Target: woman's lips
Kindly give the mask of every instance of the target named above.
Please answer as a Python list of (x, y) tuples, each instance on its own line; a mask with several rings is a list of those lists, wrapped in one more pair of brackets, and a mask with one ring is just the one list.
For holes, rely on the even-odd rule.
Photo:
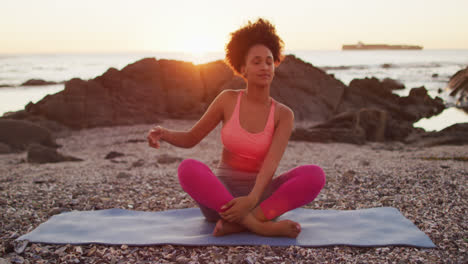
[(271, 75), (267, 74), (262, 74), (258, 75), (260, 78), (270, 78)]

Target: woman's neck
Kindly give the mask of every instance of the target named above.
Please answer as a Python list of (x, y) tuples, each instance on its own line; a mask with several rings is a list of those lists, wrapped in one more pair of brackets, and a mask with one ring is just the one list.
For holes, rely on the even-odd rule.
[(245, 93), (249, 101), (260, 104), (265, 104), (265, 105), (270, 103), (270, 87), (268, 86), (259, 86), (247, 85), (246, 91)]

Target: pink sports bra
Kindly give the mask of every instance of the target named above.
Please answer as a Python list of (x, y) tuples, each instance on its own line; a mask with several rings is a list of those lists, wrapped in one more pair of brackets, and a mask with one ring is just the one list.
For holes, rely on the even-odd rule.
[(272, 98), (272, 101), (268, 118), (266, 125), (263, 131), (258, 133), (251, 133), (242, 128), (240, 124), (239, 117), (240, 102), (244, 91), (240, 91), (237, 100), (233, 113), (230, 119), (226, 122), (221, 131), (221, 136), (224, 147), (229, 151), (231, 155), (238, 156), (244, 159), (249, 159), (256, 164), (257, 170), (261, 166), (271, 144), (274, 132), (274, 122), (275, 102)]

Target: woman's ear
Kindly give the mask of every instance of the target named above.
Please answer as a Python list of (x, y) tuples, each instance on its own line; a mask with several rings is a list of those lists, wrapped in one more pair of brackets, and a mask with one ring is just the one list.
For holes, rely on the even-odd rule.
[(241, 75), (245, 77), (247, 77), (246, 69), (245, 65), (243, 66), (241, 66), (240, 71)]

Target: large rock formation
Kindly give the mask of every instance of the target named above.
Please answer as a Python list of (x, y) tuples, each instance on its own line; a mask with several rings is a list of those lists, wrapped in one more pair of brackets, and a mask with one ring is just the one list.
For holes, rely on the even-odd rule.
[[(129, 65), (120, 71), (112, 67), (102, 75), (92, 80), (73, 79), (65, 83), (65, 89), (57, 94), (47, 96), (36, 104), (31, 103), (26, 106), (26, 113), (33, 115), (39, 115), (66, 125), (73, 128), (86, 128), (100, 126), (126, 125), (157, 122), (159, 117), (186, 118), (199, 118), (214, 98), (224, 89), (239, 89), (245, 87), (243, 79), (234, 75), (233, 71), (222, 61), (218, 61), (196, 66), (191, 63), (169, 60), (157, 60), (153, 58), (146, 58)], [(292, 56), (287, 56), (284, 61), (276, 70), (276, 76), (273, 82), (271, 93), (275, 99), (290, 106), (296, 114), (297, 120), (312, 119), (319, 121), (325, 121), (332, 117), (335, 113), (346, 86), (321, 70)]]
[(347, 88), (337, 109), (338, 115), (321, 124), (305, 128), (300, 128), (294, 131), (292, 135), (292, 140), (302, 140), (318, 142), (329, 142), (334, 141), (359, 144), (363, 144), (367, 141), (402, 141), (418, 129), (413, 128), (413, 123), (424, 117), (430, 117), (443, 111), (445, 107), (442, 100), (439, 98), (433, 99), (427, 94), (427, 90), (423, 87), (412, 89), (408, 97), (401, 97), (392, 93), (393, 87), (388, 85), (388, 81), (380, 81), (376, 78), (354, 79)]
[(293, 56), (287, 56), (276, 70), (274, 80), (271, 86), (271, 95), (279, 101), (287, 105), (294, 111), (296, 119), (301, 120), (313, 120), (317, 122), (322, 122), (328, 120), (337, 113), (337, 109), (342, 99), (346, 86), (340, 81), (327, 74), (320, 69)]
[[(47, 96), (36, 104), (31, 103), (27, 105), (25, 111), (10, 114), (8, 118), (27, 119), (38, 116), (63, 124), (72, 128), (86, 128), (100, 126), (127, 125), (157, 122), (159, 117), (184, 118), (199, 118), (204, 112), (215, 97), (224, 89), (240, 89), (245, 87), (245, 81), (237, 75), (222, 61), (218, 61), (196, 66), (191, 63), (171, 60), (157, 60), (153, 58), (146, 58), (129, 65), (121, 70), (111, 68), (102, 75), (92, 80), (73, 79), (66, 82), (64, 90), (56, 94)], [(297, 140), (320, 141), (338, 141), (361, 144), (367, 141), (402, 141), (417, 130), (413, 128), (413, 123), (424, 117), (429, 117), (439, 113), (445, 108), (441, 98), (431, 99), (424, 87), (412, 89), (409, 96), (401, 97), (391, 92), (396, 89), (401, 89), (402, 85), (396, 81), (389, 79), (381, 81), (375, 78), (355, 79), (347, 86), (322, 70), (289, 54), (276, 70), (271, 89), (272, 97), (293, 109), (297, 121), (305, 120), (320, 124), (314, 127), (298, 128), (291, 137)]]

